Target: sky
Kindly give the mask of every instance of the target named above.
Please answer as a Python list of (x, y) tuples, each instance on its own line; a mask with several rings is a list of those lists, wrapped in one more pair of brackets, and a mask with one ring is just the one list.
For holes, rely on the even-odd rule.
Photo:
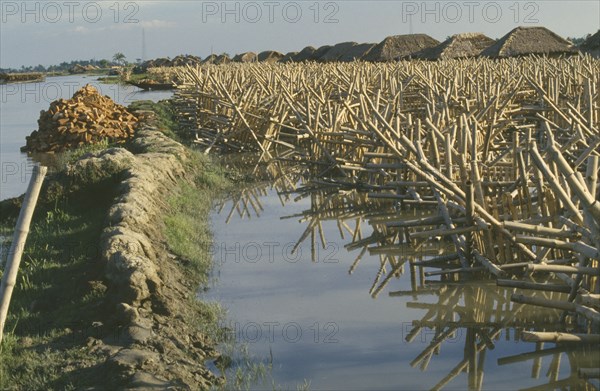
[[(318, 46), (348, 41), (379, 43), (385, 36), (413, 33), (425, 33), (441, 41), (453, 34), (465, 32), (480, 32), (498, 39), (517, 26), (544, 26), (564, 37), (581, 37), (600, 29), (600, 0), (568, 1), (549, 0), (541, 1), (474, 1), (395, 1), (344, 0), (338, 1), (193, 1), (74, 1), (70, 0), (48, 1), (16, 1), (0, 0), (0, 68), (17, 68), (21, 66), (50, 65), (78, 59), (111, 59), (116, 52), (123, 52), (129, 61), (189, 54), (205, 57), (211, 53), (232, 55), (247, 51), (277, 50), (281, 52), (298, 51), (307, 45)], [(142, 38), (145, 34), (145, 52)]]

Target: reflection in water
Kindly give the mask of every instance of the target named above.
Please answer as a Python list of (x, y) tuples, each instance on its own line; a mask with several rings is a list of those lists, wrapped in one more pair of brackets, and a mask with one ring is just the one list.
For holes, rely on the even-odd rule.
[[(266, 181), (244, 187), (232, 200), (221, 203), (219, 213), (226, 216), (226, 223), (260, 216), (266, 211), (261, 200), (269, 196), (269, 189), (274, 189), (282, 206), (306, 200), (310, 206), (302, 212), (279, 217), (283, 219), (297, 219), (303, 228), (292, 249), (296, 250), (305, 241), (311, 246), (311, 259), (315, 263), (319, 248), (326, 249), (331, 242), (325, 237), (324, 223), (334, 224), (341, 240), (348, 251), (357, 254), (347, 263), (350, 275), (357, 270), (366, 253), (378, 260), (368, 293), (376, 300), (386, 289), (390, 298), (403, 298), (409, 310), (422, 312), (422, 316), (412, 320), (404, 339), (410, 344), (425, 333), (428, 337), (428, 344), (408, 362), (411, 367), (426, 371), (439, 360), (456, 362), (449, 371), (438, 379), (432, 389), (442, 389), (464, 372), (467, 383), (460, 387), (474, 390), (484, 389), (484, 369), (486, 365), (486, 354), (500, 344), (505, 354), (492, 363), (494, 369), (530, 363), (532, 379), (538, 379), (538, 385), (527, 389), (598, 389), (600, 358), (595, 346), (561, 342), (548, 347), (548, 342), (539, 341), (528, 344), (531, 350), (514, 354), (507, 341), (522, 342), (522, 334), (530, 330), (549, 332), (582, 332), (580, 325), (565, 323), (561, 311), (511, 302), (511, 295), (518, 289), (499, 287), (492, 281), (486, 279), (481, 268), (461, 270), (458, 256), (450, 243), (435, 235), (437, 227), (444, 221), (437, 215), (437, 204), (422, 202), (417, 205), (402, 199), (372, 197), (368, 189), (345, 188), (343, 183), (307, 180), (309, 169), (279, 160), (253, 165), (251, 156), (228, 162), (230, 166), (239, 165), (240, 169), (251, 167), (255, 176)], [(551, 300), (565, 300), (566, 293), (537, 291), (533, 296)], [(456, 261), (456, 269), (427, 272), (424, 268), (444, 263)], [(396, 290), (395, 285), (407, 273), (410, 280), (410, 290)], [(464, 343), (463, 355), (456, 356), (455, 349), (444, 350), (445, 344)], [(506, 389), (520, 386), (506, 378)], [(548, 372), (542, 374), (545, 359)], [(328, 287), (323, 287), (323, 293), (328, 293)], [(410, 376), (404, 367), (401, 372)], [(337, 357), (343, 364), (345, 357)], [(444, 358), (444, 351), (451, 355)]]
[[(410, 341), (424, 328), (432, 330), (434, 334), (433, 341), (409, 364), (413, 367), (419, 366), (422, 371), (426, 370), (433, 355), (438, 354), (444, 342), (453, 339), (457, 331), (465, 337), (463, 359), (442, 379), (432, 389), (441, 389), (462, 372), (468, 372), (468, 389), (479, 390), (483, 389), (484, 365), (487, 350), (493, 350), (504, 329), (507, 342), (511, 337), (515, 341), (521, 340), (521, 331), (531, 329), (547, 331), (560, 331), (564, 328), (559, 322), (561, 314), (557, 311), (525, 306), (511, 302), (510, 297), (513, 290), (498, 288), (492, 284), (477, 283), (462, 285), (441, 285), (434, 291), (420, 290), (409, 292), (390, 292), (391, 296), (406, 294), (413, 296), (415, 301), (407, 303), (407, 307), (423, 309), (427, 313), (419, 320), (414, 320), (412, 329), (405, 340)], [(561, 357), (564, 352), (568, 356), (571, 373), (560, 381), (560, 387), (568, 386), (574, 389), (584, 389), (589, 385), (591, 390), (595, 387), (579, 376), (579, 370), (590, 368), (598, 368), (600, 361), (596, 350), (589, 348), (578, 348), (566, 345), (544, 350), (544, 343), (537, 343), (534, 352), (505, 357), (498, 359), (498, 365), (505, 365), (528, 360), (532, 360), (531, 376), (537, 380), (540, 376), (542, 356), (550, 355), (552, 359), (547, 374), (549, 380), (547, 387), (556, 387), (559, 376)], [(431, 304), (418, 301), (421, 294), (435, 294), (438, 302)], [(555, 292), (541, 295), (548, 299), (561, 299)]]

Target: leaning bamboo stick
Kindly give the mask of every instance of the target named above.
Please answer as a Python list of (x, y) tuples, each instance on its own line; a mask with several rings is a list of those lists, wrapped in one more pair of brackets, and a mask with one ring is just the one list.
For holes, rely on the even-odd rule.
[(26, 240), (29, 232), (29, 228), (33, 214), (44, 178), (47, 171), (47, 167), (36, 165), (33, 170), (17, 222), (6, 265), (0, 287), (0, 344), (2, 341), (3, 333), (13, 290), (15, 285), (18, 271)]

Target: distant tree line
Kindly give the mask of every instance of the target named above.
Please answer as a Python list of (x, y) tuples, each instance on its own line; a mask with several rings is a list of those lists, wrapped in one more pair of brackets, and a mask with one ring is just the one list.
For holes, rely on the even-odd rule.
[(589, 38), (593, 35), (591, 34), (587, 34), (586, 36), (580, 37), (568, 37), (567, 39), (573, 43), (574, 45), (579, 46)]
[[(97, 59), (83, 60), (75, 60), (68, 62), (63, 62), (57, 65), (45, 66), (40, 64), (36, 66), (22, 66), (19, 68), (0, 68), (0, 73), (14, 73), (37, 72), (65, 72), (77, 65), (85, 66), (90, 65), (102, 68), (107, 68), (113, 66), (119, 66), (128, 65), (125, 55), (119, 52), (114, 55), (112, 61), (105, 59), (95, 60)], [(137, 60), (135, 61), (139, 62), (142, 60)]]
[(67, 71), (76, 65), (86, 66), (87, 65), (91, 65), (96, 66), (102, 68), (106, 68), (114, 65), (118, 65), (117, 63), (104, 59), (98, 60), (93, 59), (89, 60), (75, 60), (68, 62), (63, 62), (57, 65), (45, 66), (41, 65), (33, 66), (22, 66), (18, 69), (12, 68), (0, 68), (0, 73), (27, 72), (60, 72)]

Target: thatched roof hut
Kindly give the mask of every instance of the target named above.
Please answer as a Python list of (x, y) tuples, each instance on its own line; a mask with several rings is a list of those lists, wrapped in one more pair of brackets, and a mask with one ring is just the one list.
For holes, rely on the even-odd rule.
[(542, 55), (551, 55), (572, 54), (576, 53), (572, 43), (544, 27), (517, 27), (500, 39), (494, 44), (483, 51), (481, 55), (486, 57), (499, 58), (523, 56), (535, 54)]
[(258, 54), (258, 61), (261, 62), (266, 62), (273, 63), (279, 61), (285, 56), (281, 53), (276, 51), (264, 51)]
[(167, 67), (172, 66), (172, 63), (170, 59), (166, 58), (159, 58), (152, 60), (147, 60), (145, 64), (146, 68), (159, 67)]
[(358, 43), (354, 42), (344, 42), (336, 44), (332, 47), (318, 59), (321, 62), (333, 62), (338, 61), (341, 56), (348, 51)]
[(433, 38), (425, 34), (409, 34), (407, 35), (400, 35), (388, 37), (371, 49), (363, 58), (363, 60), (375, 62), (396, 61), (401, 59), (410, 57), (421, 50), (437, 46), (440, 42)]
[(217, 58), (218, 56), (214, 54), (211, 54), (201, 61), (201, 64), (213, 64)]
[(75, 64), (68, 70), (70, 74), (81, 74), (86, 72), (87, 70), (85, 67), (79, 64)]
[(92, 71), (98, 70), (99, 68), (95, 66), (90, 64), (84, 65), (79, 64), (75, 64), (74, 66), (69, 69), (69, 73), (74, 74), (80, 74)]
[(293, 58), (299, 53), (297, 52), (288, 52), (288, 53), (284, 55), (284, 57), (278, 62), (285, 63), (294, 62)]
[(371, 51), (377, 44), (371, 43), (364, 43), (362, 44), (358, 44), (352, 47), (339, 57), (338, 61), (343, 62), (350, 62), (361, 59)]
[(201, 58), (196, 56), (190, 55), (178, 55), (170, 61), (170, 65), (168, 66), (173, 66), (175, 67), (188, 65), (192, 66), (196, 66), (200, 64), (201, 62)]
[(148, 60), (139, 65), (134, 68), (134, 73), (139, 73), (146, 72), (148, 68), (159, 67), (174, 67), (190, 65), (191, 66), (196, 66), (202, 63), (201, 58), (197, 56), (189, 55), (179, 55), (172, 59), (166, 58), (157, 58), (152, 60)]
[(333, 47), (330, 45), (325, 45), (316, 49), (312, 56), (313, 57), (309, 60), (316, 61), (320, 61), (321, 57), (322, 57)]
[(432, 48), (425, 49), (415, 54), (415, 58), (430, 60), (435, 60), (461, 58), (466, 58), (479, 56), (481, 52), (495, 43), (496, 41), (480, 33), (464, 33), (454, 35), (442, 43)]
[(213, 63), (216, 65), (227, 64), (231, 62), (231, 61), (230, 57), (226, 54), (221, 54), (215, 58)]
[(307, 46), (299, 52), (294, 56), (293, 55), (292, 60), (295, 62), (303, 62), (312, 60), (312, 58), (316, 50), (315, 48), (311, 46)]
[(594, 34), (587, 38), (579, 47), (582, 52), (591, 54), (592, 56), (600, 58), (600, 30)]
[(251, 62), (255, 62), (257, 61), (257, 57), (256, 53), (252, 52), (246, 52), (244, 53), (238, 54), (233, 58), (233, 62), (247, 63)]

